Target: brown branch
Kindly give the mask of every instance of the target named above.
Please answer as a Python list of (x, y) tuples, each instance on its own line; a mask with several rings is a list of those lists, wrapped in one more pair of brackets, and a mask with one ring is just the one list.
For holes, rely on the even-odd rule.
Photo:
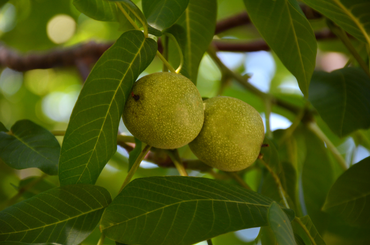
[(111, 43), (100, 43), (90, 42), (88, 43), (80, 44), (72, 47), (64, 48), (59, 48), (47, 51), (40, 53), (33, 52), (25, 55), (19, 53), (14, 50), (7, 47), (3, 44), (0, 44), (0, 65), (19, 71), (25, 71), (35, 69), (43, 69), (57, 67), (76, 67), (76, 60), (80, 60), (87, 59), (91, 62), (96, 62), (101, 55), (113, 44)]
[[(99, 58), (113, 43), (102, 43), (88, 42), (90, 43), (81, 44), (71, 47), (62, 49), (62, 48), (52, 50), (42, 53), (36, 53), (34, 52), (29, 54), (23, 55), (7, 47), (3, 44), (0, 44), (0, 66), (7, 67), (19, 71), (25, 71), (35, 69), (44, 69), (58, 67), (75, 67), (79, 68), (82, 78), (86, 79), (89, 70), (87, 64), (96, 62)], [(243, 52), (249, 52), (265, 50), (270, 50), (269, 46), (262, 39), (249, 42), (236, 42), (232, 40), (225, 40), (219, 39), (213, 41), (213, 44), (218, 51)], [(318, 41), (319, 40), (336, 38), (336, 36), (328, 30), (323, 30), (315, 34)], [(84, 64), (79, 63), (83, 60)]]

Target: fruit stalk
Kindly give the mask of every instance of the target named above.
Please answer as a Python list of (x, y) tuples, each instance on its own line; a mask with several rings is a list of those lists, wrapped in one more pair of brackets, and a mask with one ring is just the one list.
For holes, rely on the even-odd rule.
[(119, 191), (119, 194), (130, 181), (134, 175), (139, 166), (141, 162), (144, 158), (151, 148), (151, 146), (150, 145), (146, 145), (134, 163), (127, 175)]

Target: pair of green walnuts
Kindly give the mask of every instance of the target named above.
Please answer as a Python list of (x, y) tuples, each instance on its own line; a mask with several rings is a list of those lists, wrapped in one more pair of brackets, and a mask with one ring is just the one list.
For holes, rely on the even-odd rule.
[(203, 101), (195, 85), (187, 78), (179, 74), (166, 72), (158, 72), (143, 77), (135, 83), (124, 107), (123, 118), (124, 123), (133, 136), (145, 143), (157, 148), (168, 149), (175, 149), (188, 144), (193, 153), (202, 161), (212, 167), (225, 171), (238, 171), (246, 168), (252, 164), (258, 157), (264, 137), (264, 126), (260, 115), (253, 107), (238, 99), (224, 96), (211, 98)]

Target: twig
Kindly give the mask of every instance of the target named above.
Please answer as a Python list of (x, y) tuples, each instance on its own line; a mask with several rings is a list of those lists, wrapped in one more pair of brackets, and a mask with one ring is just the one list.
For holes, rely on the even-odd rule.
[(318, 126), (315, 121), (310, 121), (306, 123), (307, 127), (319, 138), (323, 141), (324, 141), (328, 148), (332, 153), (334, 157), (337, 161), (339, 165), (343, 170), (347, 170), (347, 165), (344, 159), (339, 152), (332, 142), (330, 140), (322, 131)]
[(259, 160), (267, 169), (273, 178), (278, 189), (279, 193), (280, 196), (283, 201), (286, 208), (289, 208), (289, 205), (286, 198), (287, 194), (282, 185), (280, 179), (277, 175), (272, 169), (263, 159), (259, 159)]
[(44, 174), (40, 176), (19, 189), (17, 194), (16, 194), (2, 205), (0, 206), (0, 210), (1, 210), (16, 203), (19, 198), (27, 191), (29, 190), (41, 181), (48, 175), (46, 174)]
[(119, 191), (119, 193), (123, 190), (126, 185), (130, 182), (136, 171), (140, 165), (141, 161), (143, 160), (145, 156), (149, 151), (151, 147), (150, 145), (146, 145), (145, 147), (140, 154), (134, 163), (127, 175)]

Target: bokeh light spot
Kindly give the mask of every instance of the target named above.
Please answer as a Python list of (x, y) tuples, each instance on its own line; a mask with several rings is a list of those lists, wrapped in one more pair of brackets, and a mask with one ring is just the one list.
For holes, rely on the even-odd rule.
[(63, 43), (67, 41), (72, 37), (75, 32), (76, 28), (76, 23), (74, 19), (68, 15), (60, 14), (61, 15), (57, 15), (50, 19), (47, 25), (47, 34), (50, 40), (57, 44), (59, 44)]

